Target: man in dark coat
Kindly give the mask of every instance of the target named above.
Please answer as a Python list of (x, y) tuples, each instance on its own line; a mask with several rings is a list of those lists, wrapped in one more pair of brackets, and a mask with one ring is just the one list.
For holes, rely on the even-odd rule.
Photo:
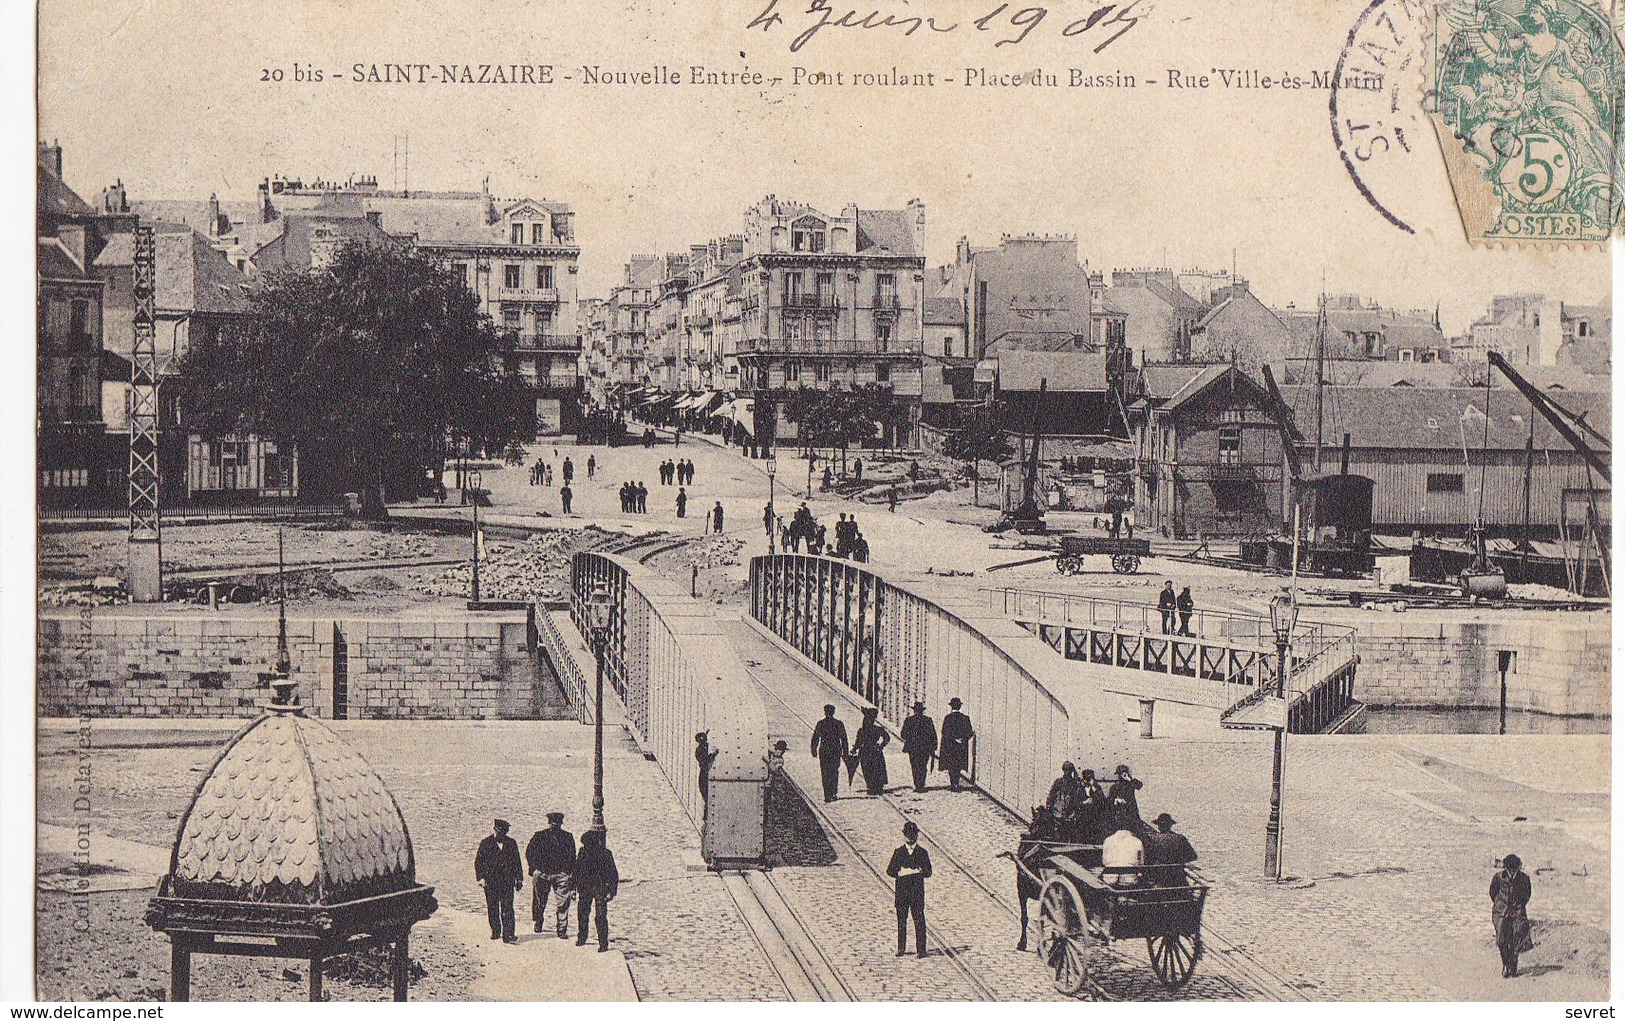
[(1138, 808), (1136, 792), (1144, 787), (1142, 782), (1131, 775), (1130, 768), (1124, 763), (1116, 768), (1116, 778), (1107, 791), (1107, 799), (1114, 830), (1125, 829), (1138, 833), (1144, 828)]
[(1155, 829), (1142, 835), (1144, 863), (1147, 867), (1147, 877), (1154, 886), (1170, 887), (1187, 885), (1186, 865), (1197, 860), (1197, 854), (1190, 842), (1184, 835), (1172, 831), (1176, 821), (1166, 812), (1162, 812), (1153, 822)]
[(676, 515), (680, 519), (686, 516), (687, 497), (685, 488), (680, 487), (677, 495), (675, 499)]
[(1075, 765), (1070, 760), (1062, 763), (1062, 775), (1053, 782), (1047, 796), (1045, 806), (1055, 820), (1064, 827), (1070, 827), (1075, 823), (1080, 806), (1082, 791), (1082, 786), (1078, 778)]
[(1508, 854), (1503, 860), (1503, 869), (1493, 877), (1489, 889), (1489, 895), (1492, 900), (1492, 921), (1503, 966), (1503, 978), (1509, 978), (1517, 975), (1519, 953), (1532, 947), (1526, 909), (1532, 894), (1530, 877), (1521, 870), (1521, 860), (1516, 854)]
[(1194, 611), (1194, 600), (1189, 586), (1185, 586), (1179, 594), (1176, 600), (1176, 606), (1179, 618), (1179, 625), (1178, 634), (1188, 637), (1192, 636), (1190, 629), (1190, 621)]
[(1177, 598), (1172, 581), (1167, 581), (1158, 599), (1158, 606), (1161, 613), (1161, 629), (1163, 634), (1173, 634), (1175, 630), (1175, 620), (1177, 608)]
[(914, 921), (916, 950), (919, 957), (927, 957), (924, 881), (933, 874), (929, 853), (918, 844), (919, 828), (913, 821), (907, 821), (903, 828), (904, 843), (894, 851), (887, 868), (887, 875), (895, 880), (895, 905), (898, 933), (897, 957), (902, 957), (906, 954), (908, 917), (912, 914)]
[(824, 705), (824, 718), (815, 725), (811, 739), (810, 754), (819, 759), (824, 799), (826, 803), (836, 800), (840, 768), (849, 753), (848, 735), (843, 722), (835, 718), (836, 706)]
[(923, 701), (914, 703), (913, 714), (904, 721), (901, 730), (903, 749), (909, 758), (915, 791), (924, 793), (926, 789), (926, 779), (931, 759), (937, 751), (938, 739), (935, 723), (925, 714), (926, 705)]
[(962, 774), (969, 771), (970, 761), (970, 743), (975, 733), (968, 716), (960, 711), (962, 701), (956, 697), (949, 701), (951, 712), (943, 718), (941, 732), (941, 742), (938, 761), (939, 769), (949, 774), (950, 790), (960, 791)]
[(536, 832), (527, 845), (525, 859), (532, 878), (534, 932), (543, 933), (548, 898), (550, 892), (556, 895), (556, 933), (559, 939), (566, 938), (570, 905), (575, 898), (573, 878), (576, 844), (574, 836), (562, 828), (565, 813), (553, 810), (547, 816), (550, 826)]
[(573, 463), (570, 457), (566, 456), (563, 462), (562, 469), (562, 475), (564, 483), (568, 485), (572, 482), (574, 475), (574, 468)]
[(716, 534), (721, 534), (724, 530), (724, 509), (720, 501), (716, 502), (711, 514), (713, 528)]
[(523, 888), (524, 872), (517, 844), (508, 834), (511, 825), (504, 819), (495, 819), (493, 833), (482, 840), (477, 851), (475, 863), (476, 880), (484, 887), (491, 937), (510, 944), (517, 943), (515, 927), (514, 894)]
[(619, 875), (613, 855), (606, 846), (604, 831), (590, 829), (582, 835), (581, 847), (576, 860), (574, 875), (579, 898), (577, 908), (578, 931), (576, 945), (585, 945), (588, 937), (588, 922), (591, 915), (596, 927), (599, 952), (607, 952), (609, 943), (607, 905), (618, 893)]
[(1084, 769), (1081, 775), (1076, 827), (1076, 837), (1081, 843), (1100, 844), (1109, 833), (1110, 812), (1107, 798), (1098, 781), (1093, 769)]
[(709, 778), (711, 769), (719, 753), (708, 745), (708, 732), (700, 732), (695, 734), (695, 755), (698, 768), (698, 782), (703, 801), (708, 805)]

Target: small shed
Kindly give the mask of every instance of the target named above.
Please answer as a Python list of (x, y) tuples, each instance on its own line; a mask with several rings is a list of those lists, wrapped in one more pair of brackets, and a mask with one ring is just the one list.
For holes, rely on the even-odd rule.
[(171, 1000), (190, 1000), (190, 966), (193, 953), (307, 959), (310, 1000), (322, 1000), (322, 969), (327, 958), (390, 945), (394, 1000), (407, 999), (410, 927), (438, 909), (433, 888), (417, 883), (411, 838), (397, 803), (368, 763), (323, 722), (307, 716), (291, 695), (291, 682), (282, 681), (275, 701), (231, 738), (202, 779), (180, 821), (169, 868), (149, 906), (145, 921), (171, 940)]

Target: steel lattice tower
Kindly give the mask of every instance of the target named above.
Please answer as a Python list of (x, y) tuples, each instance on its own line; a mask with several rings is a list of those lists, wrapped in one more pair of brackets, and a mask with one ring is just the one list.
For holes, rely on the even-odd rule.
[(133, 602), (162, 601), (162, 570), (160, 500), (158, 369), (155, 340), (155, 239), (152, 227), (139, 226), (134, 230), (133, 291), (134, 302), (131, 387), (127, 560), (129, 587)]

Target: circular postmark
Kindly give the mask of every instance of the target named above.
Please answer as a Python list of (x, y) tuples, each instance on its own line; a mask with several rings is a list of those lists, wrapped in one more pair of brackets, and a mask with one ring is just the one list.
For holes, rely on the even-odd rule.
[(1439, 118), (1493, 194), (1497, 208), (1485, 236), (1537, 240), (1606, 240), (1620, 213), (1618, 160), (1615, 127), (1619, 67), (1625, 55), (1604, 15), (1584, 0), (1497, 0), (1493, 3), (1453, 0), (1441, 7), (1433, 87)]
[(1431, 139), (1421, 96), (1422, 67), (1426, 52), (1427, 21), (1423, 5), (1415, 0), (1371, 0), (1351, 29), (1332, 76), (1329, 105), (1332, 134), (1340, 157), (1355, 187), (1372, 207), (1397, 228), (1415, 234), (1410, 222), (1415, 216), (1405, 205), (1414, 190), (1414, 179)]

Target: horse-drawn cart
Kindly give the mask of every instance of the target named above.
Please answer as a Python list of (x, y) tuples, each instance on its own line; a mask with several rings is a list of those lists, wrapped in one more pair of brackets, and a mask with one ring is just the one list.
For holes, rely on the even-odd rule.
[(1059, 554), (1057, 558), (1057, 569), (1064, 574), (1077, 574), (1083, 572), (1086, 556), (1100, 555), (1109, 557), (1114, 571), (1120, 574), (1138, 573), (1142, 557), (1150, 557), (1150, 540), (1083, 536), (1062, 536), (1059, 541)]
[(1208, 886), (1194, 880), (1187, 865), (1158, 865), (1121, 869), (1102, 869), (1098, 845), (1024, 842), (1021, 855), (1013, 856), (1022, 877), (1038, 889), (1038, 954), (1053, 974), (1056, 989), (1067, 995), (1079, 994), (1087, 979), (1091, 956), (1115, 940), (1144, 939), (1154, 973), (1170, 991), (1188, 983), (1203, 952), (1200, 924)]

